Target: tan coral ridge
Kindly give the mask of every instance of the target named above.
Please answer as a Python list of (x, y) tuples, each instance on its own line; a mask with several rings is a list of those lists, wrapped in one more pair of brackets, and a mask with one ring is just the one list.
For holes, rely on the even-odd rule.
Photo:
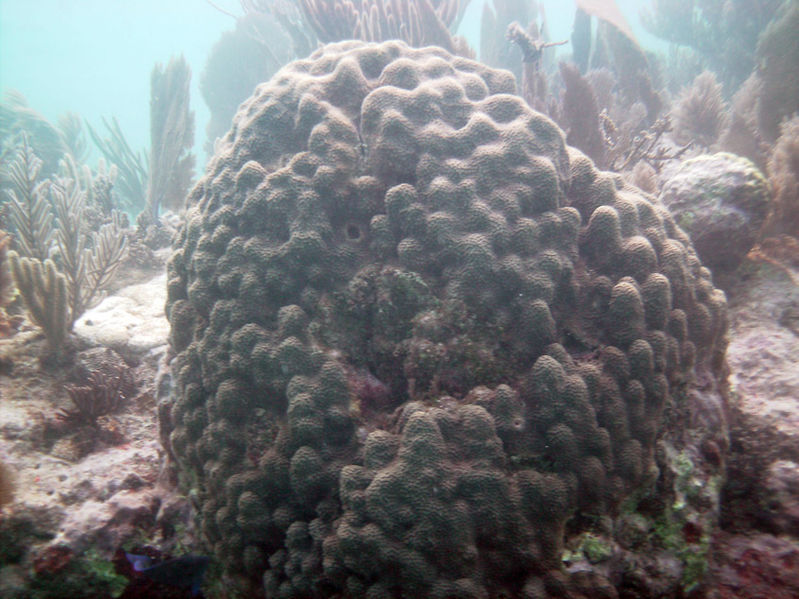
[(10, 271), (7, 258), (8, 250), (12, 238), (4, 231), (0, 229), (0, 338), (6, 336), (13, 330), (13, 326), (5, 309), (13, 297), (15, 289)]
[(15, 491), (15, 477), (11, 467), (0, 460), (0, 509), (2, 509), (13, 502)]
[[(673, 590), (696, 582), (704, 549), (691, 547), (692, 567), (664, 553), (666, 540), (624, 533), (646, 497), (649, 515), (680, 531), (680, 518), (695, 517), (704, 539), (713, 526), (719, 463), (705, 465), (695, 445), (709, 438), (723, 447), (726, 440), (719, 384), (726, 341), (726, 304), (683, 233), (664, 210), (565, 144), (562, 131), (516, 96), (513, 76), (435, 48), (413, 49), (400, 42), (345, 42), (322, 47), (309, 58), (288, 65), (245, 102), (189, 200), (191, 208), (168, 267), (168, 300), (175, 390), (159, 410), (162, 430), (187, 490), (196, 500), (200, 533), (226, 571), (267, 596), (561, 597), (569, 590), (603, 589), (613, 597), (612, 583), (646, 586), (647, 575)], [(586, 564), (570, 574), (562, 570), (563, 547), (591, 530), (630, 570), (614, 573)], [(673, 472), (688, 459), (696, 459), (690, 476)], [(704, 490), (683, 495), (697, 481)], [(670, 511), (679, 496), (680, 514)]]

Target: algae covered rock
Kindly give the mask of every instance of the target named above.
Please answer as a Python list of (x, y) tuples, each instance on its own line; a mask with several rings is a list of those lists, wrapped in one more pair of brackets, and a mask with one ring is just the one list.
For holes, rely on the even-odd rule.
[[(564, 546), (591, 531), (614, 554), (657, 576), (658, 551), (683, 551), (679, 539), (652, 536), (634, 543), (615, 538), (611, 519), (643, 508), (675, 529), (689, 516), (708, 534), (717, 500), (712, 491), (683, 496), (692, 483), (720, 476), (691, 451), (704, 438), (726, 439), (718, 384), (726, 343), (726, 305), (685, 236), (666, 212), (565, 144), (562, 131), (516, 96), (513, 76), (435, 48), (412, 49), (399, 42), (331, 44), (284, 68), (242, 105), (231, 128), (190, 198), (191, 208), (169, 264), (167, 313), (172, 327), (174, 392), (160, 410), (162, 430), (184, 485), (195, 501), (200, 534), (226, 571), (267, 597), (563, 597), (570, 590), (602, 589), (613, 597), (616, 573), (588, 564), (564, 571)], [(688, 452), (696, 468), (681, 479), (673, 472), (679, 451)], [(669, 507), (680, 497), (679, 514)]]
[(679, 225), (688, 233), (697, 252), (704, 264), (715, 271), (729, 272), (735, 269), (755, 243), (769, 211), (770, 193), (768, 181), (758, 168), (747, 158), (724, 152), (710, 155), (702, 155), (684, 162), (671, 179), (665, 183), (659, 199), (666, 205)]

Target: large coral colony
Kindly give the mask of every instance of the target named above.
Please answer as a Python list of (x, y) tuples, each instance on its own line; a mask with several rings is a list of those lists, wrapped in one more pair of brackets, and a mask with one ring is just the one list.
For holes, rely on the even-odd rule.
[[(604, 599), (701, 597), (719, 516), (729, 440), (727, 296), (745, 260), (772, 260), (768, 249), (799, 233), (799, 90), (797, 82), (799, 5), (761, 0), (754, 24), (732, 3), (651, 1), (646, 26), (679, 47), (668, 60), (644, 52), (613, 2), (578, 1), (570, 62), (554, 63), (555, 42), (548, 39), (543, 3), (499, 0), (484, 4), (480, 60), (455, 32), (468, 3), (451, 0), (306, 0), (296, 3), (242, 0), (244, 14), (213, 48), (200, 87), (211, 112), (206, 173), (191, 187), (194, 119), (189, 107), (190, 70), (182, 57), (152, 71), (150, 154), (132, 151), (115, 119), (104, 121), (109, 137), (88, 131), (107, 161), (90, 170), (79, 118), (51, 125), (12, 93), (0, 105), (0, 213), (9, 235), (0, 230), (0, 334), (18, 354), (0, 360), (3, 373), (37, 347), (38, 369), (59, 382), (74, 406), (55, 410), (57, 434), (89, 439), (75, 460), (125, 438), (109, 414), (127, 407), (136, 392), (156, 401), (164, 487), (179, 491), (188, 521), (142, 532), (147, 555), (129, 555), (125, 576), (151, 557), (191, 543), (197, 553), (163, 563), (201, 565), (181, 594), (197, 594), (208, 565), (206, 595), (215, 597), (322, 598)], [(166, 254), (168, 343), (157, 382), (134, 380), (131, 360), (77, 340), (72, 325), (103, 296), (115, 273), (154, 263), (162, 272)], [(14, 472), (0, 459), (0, 511), (14, 505)], [(0, 566), (32, 559), (21, 549), (1, 553)], [(735, 32), (750, 51), (746, 61), (728, 42)], [(13, 520), (0, 520), (0, 539), (12, 538)], [(104, 364), (73, 375), (102, 353)], [(52, 570), (47, 590), (68, 576)], [(135, 228), (124, 214), (140, 213)]]
[(566, 577), (559, 568), (565, 541), (591, 532), (643, 561), (648, 542), (619, 534), (638, 511), (665, 520), (672, 488), (654, 488), (660, 468), (669, 469), (667, 452), (723, 441), (723, 433), (689, 426), (693, 401), (690, 382), (700, 376), (711, 395), (723, 368), (727, 303), (669, 213), (616, 175), (598, 171), (584, 154), (566, 145), (558, 126), (517, 97), (512, 75), (435, 48), (413, 49), (400, 42), (331, 44), (284, 68), (245, 103), (189, 200), (190, 209), (168, 266), (168, 306), (177, 387), (160, 412), (182, 479), (195, 497), (201, 534), (225, 568), (261, 585), (267, 596), (565, 597), (559, 592), (613, 588), (600, 570), (584, 569)]

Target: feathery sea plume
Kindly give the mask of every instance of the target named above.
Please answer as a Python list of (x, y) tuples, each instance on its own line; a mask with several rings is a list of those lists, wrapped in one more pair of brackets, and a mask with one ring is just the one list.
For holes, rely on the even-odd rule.
[(129, 368), (125, 366), (119, 366), (109, 373), (105, 374), (98, 370), (90, 372), (84, 383), (79, 385), (67, 385), (66, 390), (73, 404), (73, 408), (60, 410), (57, 415), (60, 420), (76, 424), (96, 427), (100, 417), (113, 413), (127, 400), (133, 396), (136, 385)]
[(672, 112), (672, 116), (675, 138), (681, 143), (686, 143), (693, 140), (700, 145), (707, 148), (716, 143), (725, 125), (727, 107), (722, 95), (722, 86), (711, 71), (705, 71), (695, 78), (691, 86), (683, 90)]
[(5, 93), (0, 104), (0, 163), (5, 163), (10, 155), (16, 151), (16, 147), (23, 138), (27, 138), (27, 142), (42, 162), (42, 173), (45, 177), (56, 171), (59, 162), (63, 155), (70, 150), (67, 138), (71, 133), (67, 134), (58, 127), (49, 122), (42, 114), (29, 107), (24, 95), (14, 90), (10, 90)]
[(62, 164), (62, 171), (72, 176), (55, 175), (50, 179), (40, 180), (41, 162), (23, 136), (23, 143), (8, 170), (12, 188), (7, 191), (7, 210), (10, 224), (15, 235), (15, 250), (8, 254), (14, 281), (34, 323), (43, 328), (51, 355), (59, 356), (74, 322), (100, 295), (121, 263), (127, 244), (120, 214), (111, 209), (106, 222), (94, 231), (88, 226), (86, 201), (90, 193), (98, 196), (110, 192), (106, 179), (114, 175), (103, 168), (96, 178), (88, 168), (79, 168), (69, 154)]
[(799, 2), (785, 2), (782, 11), (758, 38), (757, 51), (758, 73), (763, 82), (758, 101), (758, 118), (759, 128), (764, 138), (773, 143), (781, 133), (780, 126), (781, 122), (799, 110), (799, 77), (795, 74), (799, 62), (799, 37), (796, 33), (799, 28)]
[(119, 214), (114, 212), (110, 222), (100, 227), (99, 231), (86, 232), (85, 222), (86, 200), (87, 194), (73, 178), (57, 178), (52, 187), (53, 204), (57, 220), (55, 245), (60, 266), (68, 281), (69, 295), (69, 329), (94, 301), (115, 274), (124, 256), (126, 245), (126, 237), (122, 234)]
[(13, 281), (9, 269), (7, 256), (11, 238), (5, 231), (0, 230), (0, 337), (6, 335), (11, 328), (5, 308), (11, 300), (14, 288)]
[(194, 157), (191, 151), (193, 144), (194, 114), (189, 108), (191, 70), (184, 56), (171, 59), (165, 68), (159, 63), (154, 68), (151, 75), (150, 123), (151, 139), (149, 178), (144, 218), (151, 224), (157, 223), (161, 206), (176, 209), (180, 207), (186, 195), (193, 176)]
[(437, 45), (455, 53), (459, 45), (449, 31), (456, 30), (465, 6), (455, 0), (411, 0), (404, 2), (385, 2), (381, 0), (337, 0), (324, 2), (317, 0), (301, 0), (300, 5), (307, 21), (321, 42), (325, 43), (350, 39), (359, 39), (365, 41), (384, 41), (390, 39), (401, 39), (413, 46)]
[(562, 124), (567, 131), (567, 143), (585, 152), (600, 168), (606, 168), (606, 147), (600, 127), (600, 112), (593, 89), (587, 78), (582, 75), (575, 64), (562, 62), (560, 66), (560, 72), (565, 85), (562, 102), (562, 114), (566, 122)]
[(726, 124), (718, 141), (720, 149), (743, 156), (751, 160), (761, 169), (765, 168), (768, 152), (768, 146), (759, 129), (757, 112), (758, 102), (762, 87), (762, 81), (758, 73), (753, 73), (741, 86), (733, 96), (731, 108), (726, 119)]
[(31, 319), (44, 332), (51, 355), (59, 357), (69, 330), (69, 304), (67, 288), (67, 278), (57, 270), (54, 262), (50, 258), (42, 261), (36, 258), (22, 257), (13, 250), (9, 255), (13, 278), (27, 308)]
[(138, 152), (133, 151), (127, 141), (116, 118), (109, 120), (103, 119), (103, 123), (110, 137), (102, 138), (92, 127), (87, 125), (90, 136), (108, 162), (118, 168), (118, 175), (116, 184), (125, 207), (139, 209), (145, 205), (147, 181), (149, 177), (146, 157), (142, 151)]
[(8, 199), (6, 206), (9, 224), (15, 236), (16, 247), (22, 255), (43, 260), (48, 257), (53, 234), (53, 217), (47, 197), (49, 181), (39, 179), (43, 163), (36, 155), (26, 136), (24, 136), (14, 159), (8, 167), (7, 171), (11, 186), (6, 192)]
[(778, 233), (784, 233), (795, 236), (799, 236), (799, 113), (790, 119), (783, 122), (780, 127), (780, 135), (773, 149), (767, 165), (769, 177), (773, 192), (773, 212), (769, 228)]

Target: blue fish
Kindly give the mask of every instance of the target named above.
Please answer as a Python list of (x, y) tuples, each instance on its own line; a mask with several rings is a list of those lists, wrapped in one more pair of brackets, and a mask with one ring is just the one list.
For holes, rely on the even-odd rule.
[(133, 569), (155, 582), (183, 589), (189, 589), (193, 597), (199, 594), (205, 572), (211, 559), (206, 556), (188, 554), (177, 558), (155, 563), (149, 556), (131, 554), (126, 552), (125, 554)]

